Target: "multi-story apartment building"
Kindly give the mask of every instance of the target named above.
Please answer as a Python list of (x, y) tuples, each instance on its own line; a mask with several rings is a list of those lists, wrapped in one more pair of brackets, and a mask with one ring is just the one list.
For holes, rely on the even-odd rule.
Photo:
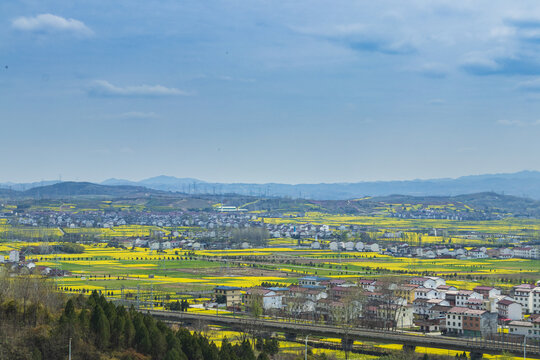
[(512, 293), (514, 301), (522, 305), (523, 312), (527, 314), (531, 313), (532, 307), (533, 294), (532, 293), (536, 286), (529, 284), (522, 284), (514, 287), (513, 286)]

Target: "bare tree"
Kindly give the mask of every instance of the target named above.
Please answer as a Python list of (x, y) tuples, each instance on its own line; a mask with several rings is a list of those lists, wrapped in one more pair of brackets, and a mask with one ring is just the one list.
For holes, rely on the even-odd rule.
[(350, 344), (352, 344), (352, 340), (350, 334), (353, 329), (358, 326), (362, 308), (365, 298), (360, 287), (355, 288), (351, 291), (347, 293), (347, 295), (343, 296), (339, 299), (331, 303), (329, 309), (329, 316), (332, 323), (341, 328), (343, 332), (343, 349), (345, 353), (345, 357), (347, 360), (351, 349)]
[(387, 330), (396, 330), (399, 318), (404, 315), (406, 301), (398, 296), (396, 292), (401, 281), (397, 278), (389, 277), (383, 277), (377, 280), (375, 291), (367, 299), (362, 316), (362, 324), (372, 328), (381, 328)]

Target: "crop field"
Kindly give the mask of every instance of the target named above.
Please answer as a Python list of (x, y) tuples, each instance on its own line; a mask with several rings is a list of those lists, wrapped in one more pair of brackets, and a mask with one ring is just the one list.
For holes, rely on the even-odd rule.
[(27, 239), (31, 240), (52, 238), (54, 239), (61, 238), (66, 235), (74, 235), (91, 236), (97, 239), (126, 238), (131, 238), (153, 236), (157, 231), (168, 236), (173, 229), (167, 229), (163, 227), (142, 225), (122, 225), (109, 228), (95, 228), (89, 227), (71, 228), (49, 227), (13, 226), (7, 223), (5, 219), (0, 219), (0, 239)]
[(468, 221), (429, 219), (407, 219), (382, 216), (361, 216), (335, 215), (317, 212), (307, 212), (303, 217), (295, 216), (275, 218), (270, 217), (258, 218), (257, 220), (267, 223), (278, 224), (326, 224), (331, 226), (350, 225), (356, 225), (374, 228), (398, 230), (429, 230), (434, 228), (441, 229), (445, 229), (455, 232), (462, 232), (469, 231), (481, 233), (500, 234), (526, 235), (533, 232), (540, 233), (540, 219), (521, 219), (509, 218), (501, 220)]
[[(228, 250), (205, 250), (188, 252), (180, 250), (151, 251), (145, 248), (123, 249), (98, 244), (84, 246), (84, 253), (77, 254), (28, 255), (28, 259), (34, 260), (37, 266), (44, 266), (68, 271), (72, 274), (56, 279), (58, 286), (74, 291), (99, 289), (109, 291), (123, 287), (152, 286), (163, 291), (207, 291), (218, 285), (246, 287), (259, 285), (264, 282), (287, 284), (295, 283), (298, 277), (308, 275), (328, 276), (334, 278), (366, 278), (384, 275), (397, 276), (412, 276), (426, 273), (446, 277), (449, 283), (467, 289), (482, 284), (508, 287), (520, 281), (540, 278), (540, 261), (521, 259), (502, 260), (486, 259), (467, 260), (447, 259), (441, 260), (398, 258), (372, 253), (344, 252), (339, 254), (324, 250), (298, 250), (284, 247)], [(7, 255), (11, 249), (20, 249), (24, 246), (38, 246), (41, 242), (1, 242), (0, 253)]]
[[(229, 330), (223, 327), (212, 325), (201, 332), (219, 347), (225, 338), (232, 343), (236, 343), (241, 342), (245, 335), (239, 332)], [(338, 346), (342, 343), (340, 338), (324, 338), (310, 337), (310, 348), (313, 354), (325, 354), (329, 357), (341, 360), (346, 358), (344, 351), (323, 348), (311, 347), (311, 342), (316, 342), (326, 344), (332, 344)], [(305, 347), (301, 338), (298, 342), (287, 341), (283, 336), (278, 335), (280, 346), (280, 352), (295, 354), (300, 357), (303, 356)], [(448, 350), (436, 348), (422, 347), (418, 347), (414, 350), (420, 354), (454, 357), (463, 353), (453, 350)], [(382, 350), (397, 351), (401, 351), (403, 346), (399, 344), (381, 344), (369, 342), (358, 341), (354, 341), (354, 346), (361, 346), (365, 348), (378, 348)], [(484, 354), (483, 358), (491, 360), (519, 360), (523, 358), (515, 357), (507, 355), (494, 355)], [(378, 356), (354, 353), (349, 353), (348, 359), (353, 360), (366, 360), (377, 359)]]
[[(478, 285), (491, 285), (506, 287), (527, 280), (540, 278), (540, 260), (513, 259), (509, 260), (478, 259), (474, 260), (439, 259), (439, 260), (399, 258), (368, 252), (347, 252), (337, 253), (326, 250), (294, 249), (285, 246), (247, 249), (186, 251), (182, 250), (167, 250), (158, 252), (136, 247), (131, 249), (109, 247), (103, 244), (84, 245), (84, 251), (79, 254), (69, 254), (27, 255), (27, 259), (33, 260), (38, 267), (43, 266), (69, 271), (68, 275), (55, 278), (56, 287), (69, 294), (87, 293), (94, 290), (102, 291), (109, 299), (136, 299), (139, 295), (142, 307), (162, 308), (166, 304), (179, 299), (187, 299), (191, 306), (188, 312), (229, 315), (233, 313), (223, 309), (206, 309), (203, 304), (210, 300), (212, 288), (219, 285), (239, 286), (244, 288), (260, 285), (264, 282), (285, 285), (296, 283), (299, 276), (315, 275), (346, 279), (371, 278), (383, 275), (408, 276), (429, 273), (445, 277), (448, 284), (469, 290)], [(7, 256), (9, 251), (29, 246), (58, 245), (57, 242), (39, 242), (5, 241), (0, 243), (0, 254)], [(230, 342), (242, 338), (241, 334), (223, 329), (206, 329), (205, 334), (219, 345), (225, 335)], [(280, 339), (281, 352), (303, 354), (303, 344)], [(316, 348), (312, 348), (313, 353), (324, 354), (340, 359), (346, 358), (344, 351)], [(426, 348), (416, 348), (417, 353), (455, 356), (455, 351)], [(401, 345), (391, 344), (376, 344), (355, 342), (356, 345), (368, 346), (395, 351), (401, 350)], [(351, 353), (349, 359), (370, 360), (375, 356)], [(338, 339), (311, 339), (328, 343)], [(496, 356), (485, 356), (490, 359), (504, 359)], [(514, 284), (506, 279), (514, 279)]]

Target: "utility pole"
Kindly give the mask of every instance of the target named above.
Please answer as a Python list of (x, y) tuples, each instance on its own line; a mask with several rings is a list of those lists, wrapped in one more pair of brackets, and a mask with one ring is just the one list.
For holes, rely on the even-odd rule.
[(305, 360), (307, 360), (308, 354), (307, 356), (308, 352), (307, 353), (308, 339), (309, 335), (310, 334), (306, 335), (305, 342)]
[(525, 334), (524, 338), (523, 349), (523, 360), (526, 360), (526, 341), (527, 337)]
[(140, 288), (138, 283), (137, 285), (137, 310), (139, 310), (140, 306)]

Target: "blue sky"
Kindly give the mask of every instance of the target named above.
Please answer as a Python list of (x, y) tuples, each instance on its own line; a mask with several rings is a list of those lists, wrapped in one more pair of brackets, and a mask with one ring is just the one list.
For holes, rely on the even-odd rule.
[(286, 1), (201, 1), (7, 0), (0, 4), (0, 181), (33, 181), (42, 179), (101, 180), (112, 177), (136, 180), (161, 174), (226, 182), (275, 182), (302, 183), (452, 177), (471, 174), (540, 170), (540, 6), (537, 1)]

